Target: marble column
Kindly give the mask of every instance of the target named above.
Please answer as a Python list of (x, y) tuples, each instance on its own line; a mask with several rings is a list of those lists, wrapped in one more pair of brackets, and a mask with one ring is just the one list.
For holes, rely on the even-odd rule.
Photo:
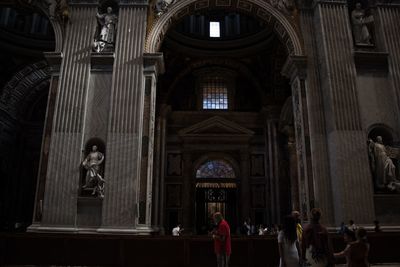
[(145, 85), (144, 108), (143, 115), (142, 150), (141, 171), (139, 191), (139, 218), (138, 218), (141, 228), (151, 227), (151, 210), (152, 206), (153, 178), (154, 140), (155, 116), (156, 92), (156, 86), (157, 74), (163, 71), (164, 68), (163, 63), (163, 57), (161, 53), (155, 53), (153, 54), (145, 54), (144, 59), (145, 71), (144, 69), (145, 81)]
[(372, 222), (375, 216), (373, 197), (373, 190), (367, 154), (366, 140), (367, 136), (362, 127), (357, 91), (357, 78), (353, 55), (354, 50), (348, 11), (346, 1), (339, 0), (334, 2), (321, 0), (316, 2), (314, 9), (314, 17), (313, 24), (315, 28), (319, 59), (321, 82), (321, 91), (323, 95), (327, 140), (329, 155), (330, 172), (334, 217), (333, 223), (337, 225), (342, 221), (353, 219), (360, 224)]
[(160, 161), (159, 168), (159, 215), (160, 233), (164, 235), (165, 231), (164, 226), (166, 225), (165, 210), (166, 206), (165, 205), (165, 180), (166, 158), (166, 143), (167, 123), (167, 119), (168, 115), (171, 110), (171, 106), (162, 105), (160, 112), (160, 133), (159, 131), (160, 139), (160, 153), (159, 157)]
[(305, 77), (306, 79), (306, 58), (301, 56), (290, 56), (287, 60), (282, 70), (283, 74), (289, 78), (291, 83), (295, 134), (296, 139), (297, 169), (298, 178), (299, 196), (300, 211), (304, 220), (308, 220), (308, 213), (313, 206), (313, 186), (312, 167), (310, 143), (308, 112), (305, 86), (306, 86)]
[(307, 104), (309, 132), (309, 143), (311, 151), (311, 157), (313, 178), (314, 196), (314, 206), (322, 209), (324, 213), (323, 220), (324, 223), (333, 222), (333, 210), (331, 186), (330, 180), (329, 159), (325, 118), (323, 96), (321, 88), (320, 65), (319, 67), (316, 35), (314, 27), (315, 27), (313, 19), (314, 13), (311, 6), (301, 6), (299, 14), (301, 30), (304, 38), (304, 47), (307, 61), (306, 76), (307, 78), (306, 83), (307, 87), (306, 89), (305, 100)]
[(292, 210), (296, 210), (299, 211), (300, 209), (299, 188), (298, 177), (297, 162), (297, 158), (296, 143), (294, 142), (288, 142), (289, 157), (290, 171), (291, 201), (292, 206)]
[(269, 176), (269, 186), (270, 191), (268, 192), (270, 196), (270, 211), (271, 216), (270, 220), (274, 223), (279, 223), (281, 218), (280, 209), (280, 198), (279, 175), (279, 160), (277, 140), (277, 119), (268, 118), (266, 128), (267, 126), (267, 144), (268, 164), (267, 170), (269, 170), (268, 176)]

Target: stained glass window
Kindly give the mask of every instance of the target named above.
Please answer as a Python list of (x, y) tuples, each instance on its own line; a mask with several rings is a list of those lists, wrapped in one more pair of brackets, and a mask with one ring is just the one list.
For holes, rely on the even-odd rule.
[(207, 79), (202, 83), (203, 93), (203, 109), (228, 109), (228, 92), (227, 87), (225, 81), (217, 77), (215, 78), (211, 78)]
[(231, 165), (227, 162), (223, 160), (211, 160), (206, 162), (202, 165), (200, 167), (197, 171), (196, 174), (196, 178), (235, 178), (235, 174), (233, 169)]

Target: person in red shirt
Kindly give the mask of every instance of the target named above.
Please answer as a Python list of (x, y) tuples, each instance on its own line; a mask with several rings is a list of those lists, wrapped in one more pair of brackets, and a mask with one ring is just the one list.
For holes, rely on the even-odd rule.
[(217, 259), (217, 267), (229, 267), (229, 260), (231, 253), (231, 245), (230, 228), (228, 223), (224, 219), (220, 212), (216, 212), (213, 216), (214, 221), (218, 227), (213, 231), (214, 247), (215, 252)]

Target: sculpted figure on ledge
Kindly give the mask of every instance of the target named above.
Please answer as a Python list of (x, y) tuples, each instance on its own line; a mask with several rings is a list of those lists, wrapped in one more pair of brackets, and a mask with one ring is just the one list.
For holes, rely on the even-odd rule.
[(98, 21), (98, 25), (95, 36), (94, 41), (93, 48), (96, 52), (109, 51), (113, 51), (115, 46), (115, 40), (117, 28), (118, 17), (113, 11), (112, 7), (107, 7), (107, 12), (103, 14), (96, 13), (96, 16)]
[(372, 45), (371, 40), (371, 35), (369, 29), (368, 30), (368, 25), (373, 23), (374, 20), (372, 15), (366, 15), (366, 13), (364, 9), (362, 9), (361, 3), (357, 3), (355, 8), (351, 13), (351, 17), (353, 34), (356, 46), (357, 45), (361, 45), (370, 46)]
[(396, 167), (393, 162), (392, 158), (397, 158), (400, 149), (387, 146), (383, 145), (383, 141), (381, 136), (376, 136), (376, 143), (371, 139), (368, 140), (368, 145), (370, 164), (374, 180), (374, 185), (376, 190), (386, 192), (400, 193), (400, 180), (397, 179), (396, 174)]
[(92, 189), (92, 195), (96, 195), (100, 198), (104, 198), (104, 185), (105, 181), (100, 174), (101, 165), (104, 160), (104, 155), (97, 150), (97, 145), (93, 145), (91, 151), (82, 163), (82, 166), (87, 170), (85, 183), (82, 187), (82, 189)]

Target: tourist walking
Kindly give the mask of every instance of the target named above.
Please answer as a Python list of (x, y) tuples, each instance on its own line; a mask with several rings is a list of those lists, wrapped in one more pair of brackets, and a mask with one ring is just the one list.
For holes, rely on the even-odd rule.
[(321, 216), (321, 210), (314, 208), (311, 212), (311, 223), (304, 227), (303, 232), (301, 245), (302, 249), (302, 259), (305, 264), (309, 266), (318, 267), (322, 267), (333, 266), (334, 259), (333, 255), (333, 251), (328, 237), (328, 232), (326, 228), (319, 223)]
[(295, 218), (292, 216), (287, 216), (284, 218), (284, 222), (282, 230), (278, 233), (278, 243), (280, 258), (280, 262), (279, 267), (299, 267), (299, 261), (300, 257), (299, 252), (300, 251), (298, 237), (297, 239), (296, 223), (297, 225)]
[(217, 226), (215, 230), (212, 232), (214, 241), (214, 248), (217, 259), (217, 267), (229, 267), (229, 260), (231, 253), (231, 242), (230, 229), (229, 225), (223, 217), (220, 212), (216, 212), (213, 216), (214, 221)]

